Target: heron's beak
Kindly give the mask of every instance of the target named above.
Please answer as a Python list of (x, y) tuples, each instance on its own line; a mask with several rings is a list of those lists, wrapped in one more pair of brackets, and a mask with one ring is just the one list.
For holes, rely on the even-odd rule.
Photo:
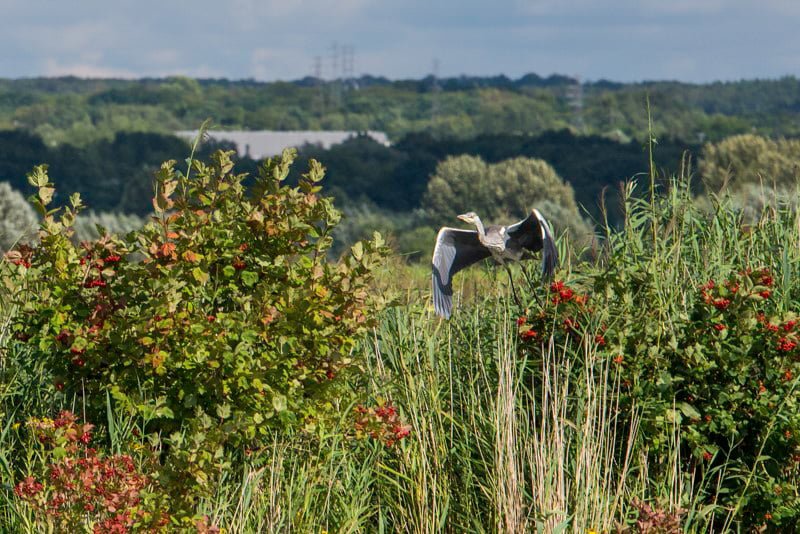
[(465, 222), (469, 222), (467, 215), (468, 214), (462, 214), (457, 216), (458, 219), (463, 221)]

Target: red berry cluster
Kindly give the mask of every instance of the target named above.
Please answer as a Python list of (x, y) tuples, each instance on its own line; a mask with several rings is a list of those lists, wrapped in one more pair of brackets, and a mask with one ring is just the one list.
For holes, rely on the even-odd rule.
[(561, 280), (557, 280), (550, 285), (551, 300), (553, 304), (557, 305), (563, 303), (572, 302), (581, 306), (585, 304), (588, 299), (588, 295), (577, 294), (572, 288), (568, 286)]
[(386, 446), (390, 447), (410, 435), (411, 426), (405, 424), (401, 421), (396, 407), (391, 404), (382, 404), (377, 406), (368, 408), (360, 405), (355, 408), (355, 422), (354, 426), (358, 437), (365, 436), (382, 441)]
[(15, 265), (25, 267), (26, 269), (31, 267), (32, 263), (31, 263), (34, 251), (34, 249), (28, 245), (23, 244), (19, 245), (13, 250), (6, 252), (4, 256), (6, 260)]
[(528, 320), (526, 316), (520, 316), (516, 322), (518, 329), (518, 333), (520, 337), (523, 341), (529, 341), (537, 338), (538, 334), (527, 322)]

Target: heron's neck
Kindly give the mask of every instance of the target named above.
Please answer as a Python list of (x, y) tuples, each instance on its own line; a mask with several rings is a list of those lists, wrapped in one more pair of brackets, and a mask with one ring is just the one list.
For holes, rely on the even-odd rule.
[(485, 237), (485, 230), (484, 226), (482, 222), (478, 216), (477, 217), (476, 215), (474, 224), (475, 224), (478, 234), (482, 241)]

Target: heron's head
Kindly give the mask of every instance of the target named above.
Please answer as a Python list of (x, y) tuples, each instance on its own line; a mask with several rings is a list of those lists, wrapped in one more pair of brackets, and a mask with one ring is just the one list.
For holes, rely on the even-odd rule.
[(478, 215), (474, 212), (471, 211), (457, 216), (457, 218), (469, 224), (473, 224), (474, 225), (478, 219)]

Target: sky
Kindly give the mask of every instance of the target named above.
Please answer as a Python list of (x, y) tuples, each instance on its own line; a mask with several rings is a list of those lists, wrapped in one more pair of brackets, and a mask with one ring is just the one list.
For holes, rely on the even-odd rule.
[(321, 77), (329, 79), (342, 71), (334, 68), (334, 46), (352, 48), (353, 73), (397, 78), (422, 78), (435, 70), (440, 77), (506, 75), (513, 78), (532, 72), (544, 76), (555, 73), (591, 80), (605, 79), (617, 81), (668, 80), (702, 82), (800, 75), (800, 0), (281, 0), (0, 0), (0, 78), (73, 75), (84, 77), (157, 77), (180, 75), (205, 78), (254, 79), (264, 81), (298, 79), (315, 73), (315, 57), (319, 57)]

